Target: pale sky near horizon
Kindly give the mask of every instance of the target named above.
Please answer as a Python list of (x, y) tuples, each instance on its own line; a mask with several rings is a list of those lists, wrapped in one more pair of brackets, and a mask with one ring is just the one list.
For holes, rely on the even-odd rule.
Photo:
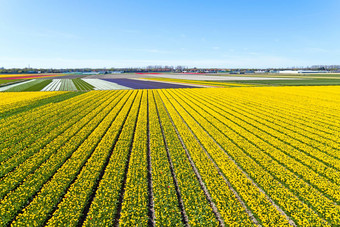
[(340, 0), (334, 0), (241, 0), (237, 1), (221, 0), (210, 1), (196, 0), (162, 0), (104, 0), (100, 1), (80, 0), (67, 1), (63, 0), (0, 0), (0, 67), (10, 68), (31, 66), (35, 68), (114, 67), (142, 67), (150, 65), (181, 65), (190, 67), (247, 68), (258, 68), (319, 65), (340, 65), (340, 12)]

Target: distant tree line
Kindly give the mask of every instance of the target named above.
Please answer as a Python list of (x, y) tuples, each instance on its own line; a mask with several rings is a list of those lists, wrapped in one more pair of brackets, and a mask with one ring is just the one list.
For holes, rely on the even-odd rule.
[(227, 68), (223, 69), (219, 68), (201, 68), (181, 66), (164, 66), (156, 65), (154, 66), (141, 67), (119, 68), (74, 68), (70, 69), (36, 68), (9, 68), (11, 69), (0, 68), (0, 74), (4, 74), (27, 73), (27, 74), (32, 73), (74, 73), (81, 72), (79, 73), (88, 72), (99, 72), (103, 73), (120, 72), (124, 73), (145, 72), (184, 72), (207, 73), (230, 72), (250, 72), (259, 71), (268, 72), (274, 70), (315, 70), (340, 71), (340, 65), (316, 65), (304, 67), (299, 67), (273, 68), (267, 68), (263, 69), (259, 68)]

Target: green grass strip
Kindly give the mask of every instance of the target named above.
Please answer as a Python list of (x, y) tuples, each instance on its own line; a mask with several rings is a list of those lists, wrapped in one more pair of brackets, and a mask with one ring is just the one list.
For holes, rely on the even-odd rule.
[(72, 79), (73, 82), (77, 89), (78, 90), (83, 91), (94, 90), (94, 86), (91, 85), (84, 81), (79, 78), (75, 78), (77, 79)]
[(20, 92), (25, 89), (29, 88), (29, 87), (34, 85), (40, 82), (37, 80), (30, 80), (32, 81), (22, 84), (18, 85), (14, 87), (12, 87), (4, 91), (5, 92)]
[(5, 86), (11, 84), (12, 84), (23, 81), (24, 80), (18, 79), (0, 79), (0, 87)]
[(40, 83), (34, 85), (26, 89), (25, 89), (21, 91), (40, 91), (46, 86), (52, 82), (52, 80), (50, 79), (46, 79), (48, 80), (44, 80), (40, 81)]
[[(42, 85), (38, 85), (42, 83), (45, 87), (47, 85), (44, 79), (35, 79), (37, 80), (33, 80), (27, 83), (23, 84), (10, 88), (4, 91), (7, 92), (13, 92), (30, 91), (38, 91), (36, 90), (32, 90), (38, 88)], [(51, 80), (47, 80), (49, 84), (51, 81)], [(41, 87), (40, 91), (42, 89)]]
[(73, 82), (77, 89), (78, 90), (83, 90), (83, 88), (79, 83), (77, 79), (72, 79)]
[(296, 79), (268, 80), (256, 80), (236, 81), (228, 81), (231, 82), (243, 83), (261, 85), (280, 86), (310, 86), (329, 85), (340, 85), (340, 80), (338, 79), (311, 79), (302, 79), (298, 78), (300, 79)]

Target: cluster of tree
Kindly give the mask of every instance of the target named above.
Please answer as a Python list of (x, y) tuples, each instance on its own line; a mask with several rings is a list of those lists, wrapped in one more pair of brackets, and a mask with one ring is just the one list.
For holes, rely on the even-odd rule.
[(340, 70), (340, 65), (314, 65), (310, 67), (310, 69), (315, 70), (327, 70), (331, 71), (336, 70)]
[(340, 65), (316, 65), (304, 67), (298, 67), (276, 68), (268, 68), (264, 69), (254, 68), (241, 68), (235, 69), (231, 68), (227, 69), (211, 68), (198, 68), (194, 67), (190, 68), (185, 66), (164, 66), (156, 65), (154, 66), (141, 67), (121, 68), (84, 68), (62, 69), (52, 69), (36, 68), (12, 68), (10, 69), (0, 68), (0, 74), (31, 73), (72, 73), (81, 72), (79, 73), (88, 72), (98, 72), (102, 73), (123, 72), (127, 73), (140, 72), (183, 72), (206, 73), (230, 72), (235, 73), (249, 73), (259, 71), (264, 72), (268, 72), (278, 70), (315, 70), (340, 71)]

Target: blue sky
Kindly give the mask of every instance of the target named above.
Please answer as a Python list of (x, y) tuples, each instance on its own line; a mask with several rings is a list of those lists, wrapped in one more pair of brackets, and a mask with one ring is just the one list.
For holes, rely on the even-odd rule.
[(340, 64), (340, 0), (240, 0), (236, 1), (222, 0), (207, 1), (199, 0), (103, 0), (99, 1), (79, 0), (0, 0), (0, 67), (30, 67), (59, 68), (86, 67), (126, 67), (156, 65), (181, 65), (191, 67), (217, 67), (221, 68), (252, 67), (271, 67), (304, 66), (319, 64)]

